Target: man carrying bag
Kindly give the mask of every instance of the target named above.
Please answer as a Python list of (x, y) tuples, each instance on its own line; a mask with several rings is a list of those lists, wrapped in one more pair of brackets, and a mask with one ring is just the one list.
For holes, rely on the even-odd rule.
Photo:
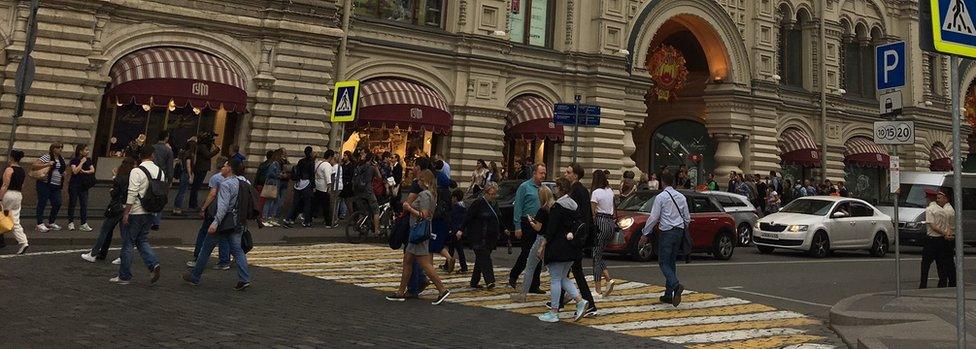
[(655, 226), (660, 222), (658, 243), (659, 251), (658, 256), (660, 268), (666, 280), (666, 293), (659, 299), (663, 303), (670, 303), (676, 307), (680, 304), (684, 286), (680, 284), (676, 271), (676, 259), (680, 250), (690, 251), (691, 238), (687, 228), (690, 222), (690, 214), (686, 197), (672, 187), (674, 180), (673, 175), (666, 173), (661, 176), (661, 181), (665, 189), (659, 194), (655, 198), (650, 215), (642, 232), (639, 244), (646, 244), (649, 240), (648, 236), (653, 232)]

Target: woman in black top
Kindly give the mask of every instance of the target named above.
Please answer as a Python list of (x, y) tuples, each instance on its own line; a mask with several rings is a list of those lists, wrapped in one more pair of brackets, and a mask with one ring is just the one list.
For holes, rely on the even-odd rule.
[(471, 245), (476, 257), (470, 284), (472, 288), (480, 288), (479, 282), (483, 275), (487, 290), (495, 288), (495, 279), (491, 254), (497, 245), (497, 241), (501, 228), (498, 208), (493, 205), (498, 189), (497, 183), (489, 182), (483, 189), (483, 196), (475, 200), (467, 211), (461, 229), (456, 233), (459, 239), (463, 238)]
[(90, 252), (81, 255), (81, 258), (89, 262), (94, 262), (97, 260), (104, 260), (110, 247), (113, 233), (116, 226), (121, 222), (123, 209), (124, 208), (128, 191), (129, 177), (131, 171), (136, 165), (136, 161), (127, 157), (114, 172), (115, 172), (110, 193), (110, 201), (105, 211), (105, 218), (98, 237)]
[(68, 214), (68, 230), (71, 231), (75, 230), (74, 219), (74, 213), (76, 204), (80, 204), (80, 214), (81, 224), (77, 229), (88, 232), (93, 230), (87, 223), (88, 213), (88, 195), (89, 189), (95, 185), (94, 168), (87, 145), (83, 144), (79, 144), (75, 148), (74, 156), (69, 164), (71, 174), (68, 191), (69, 195)]
[(556, 194), (559, 198), (550, 210), (549, 223), (544, 234), (544, 238), (538, 251), (538, 257), (543, 260), (549, 269), (551, 280), (551, 311), (537, 317), (543, 322), (559, 322), (558, 315), (561, 295), (563, 291), (577, 302), (577, 308), (575, 314), (575, 320), (580, 320), (590, 303), (583, 299), (574, 283), (568, 278), (568, 274), (574, 261), (582, 257), (583, 240), (573, 238), (581, 219), (577, 213), (578, 205), (568, 194), (572, 190), (572, 186), (567, 178), (561, 178), (556, 181)]
[[(13, 227), (12, 232), (19, 245), (17, 254), (21, 254), (25, 253), (28, 247), (28, 241), (20, 221), (20, 214), (23, 196), (21, 192), (26, 175), (26, 171), (18, 164), (25, 154), (19, 150), (11, 150), (8, 159), (9, 159), (8, 166), (4, 171), (2, 177), (2, 186), (0, 186), (0, 198), (2, 198), (2, 208), (6, 213), (10, 215), (13, 222)], [(3, 238), (0, 236), (0, 247), (4, 247)]]

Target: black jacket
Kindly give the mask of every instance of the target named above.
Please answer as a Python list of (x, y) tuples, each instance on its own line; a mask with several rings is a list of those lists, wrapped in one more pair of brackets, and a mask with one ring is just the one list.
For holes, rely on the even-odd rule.
[[(591, 197), (589, 192), (579, 181), (572, 185), (572, 192), (570, 196), (577, 206), (576, 212), (578, 217), (586, 224), (587, 231), (593, 231), (593, 219), (592, 210), (590, 202)], [(585, 246), (590, 247), (594, 246), (595, 234), (591, 233), (586, 236), (586, 240)]]
[(124, 208), (128, 191), (129, 177), (129, 173), (125, 173), (116, 175), (112, 183), (112, 187), (110, 193), (110, 201), (106, 208), (105, 216), (108, 218), (115, 217), (121, 214)]
[(472, 247), (472, 249), (485, 249), (492, 250), (496, 247), (499, 234), (501, 230), (499, 212), (498, 208), (490, 205), (483, 197), (475, 200), (467, 210), (461, 228), (464, 233), (463, 237)]
[(565, 197), (560, 199), (554, 204), (550, 210), (547, 228), (544, 232), (546, 243), (544, 254), (544, 261), (546, 264), (558, 262), (568, 262), (575, 261), (582, 258), (582, 253), (581, 249), (573, 245), (567, 238), (567, 233), (574, 232), (579, 218), (575, 202)]

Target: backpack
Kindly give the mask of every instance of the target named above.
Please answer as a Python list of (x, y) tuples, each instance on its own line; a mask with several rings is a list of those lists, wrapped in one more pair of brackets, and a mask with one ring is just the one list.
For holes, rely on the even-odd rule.
[(351, 187), (354, 192), (364, 192), (368, 187), (372, 185), (372, 180), (371, 171), (367, 170), (369, 165), (364, 163), (357, 166), (353, 173), (353, 178)]
[(575, 227), (573, 233), (574, 236), (570, 243), (574, 247), (582, 249), (589, 245), (589, 239), (592, 234), (589, 227), (584, 220), (580, 219), (578, 214), (571, 210), (572, 214), (570, 226)]
[(154, 179), (150, 174), (148, 170), (143, 166), (137, 167), (145, 174), (148, 180), (148, 187), (144, 196), (140, 198), (140, 204), (147, 212), (154, 213), (159, 213), (163, 210), (168, 201), (168, 197), (169, 185), (162, 180), (162, 169), (160, 169), (159, 173)]
[(258, 204), (259, 196), (252, 184), (244, 180), (239, 180), (239, 188), (237, 200), (237, 205), (238, 219), (241, 226), (246, 225), (248, 220), (256, 220), (261, 216), (260, 207)]
[(271, 159), (260, 164), (257, 170), (255, 179), (254, 183), (256, 183), (260, 185), (264, 185), (267, 181), (267, 173), (271, 163)]

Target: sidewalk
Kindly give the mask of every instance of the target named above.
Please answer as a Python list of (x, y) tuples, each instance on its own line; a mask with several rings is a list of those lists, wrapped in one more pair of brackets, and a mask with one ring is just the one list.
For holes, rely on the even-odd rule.
[[(856, 295), (843, 300), (835, 305), (830, 312), (830, 325), (851, 348), (956, 348), (956, 305), (954, 287), (918, 290), (904, 290), (901, 298), (896, 298), (892, 292)], [(972, 319), (976, 318), (976, 291), (968, 287), (966, 295), (966, 318), (967, 347), (976, 347), (976, 324)]]

